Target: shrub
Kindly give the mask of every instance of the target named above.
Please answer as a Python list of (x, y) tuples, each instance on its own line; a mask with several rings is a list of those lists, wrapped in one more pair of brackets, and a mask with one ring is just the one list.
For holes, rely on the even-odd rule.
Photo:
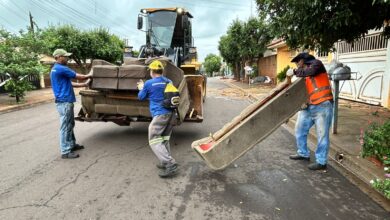
[(390, 180), (388, 177), (387, 179), (381, 180), (379, 179), (375, 180), (371, 180), (371, 183), (374, 188), (384, 194), (384, 196), (388, 199), (390, 199)]
[(255, 63), (252, 67), (253, 71), (252, 70), (251, 78), (257, 77), (258, 75), (258, 67)]
[(9, 91), (11, 97), (16, 97), (17, 104), (18, 103), (25, 98), (24, 97), (26, 92), (34, 89), (34, 86), (26, 79), (22, 79), (20, 80), (9, 80), (5, 85), (6, 92), (7, 91)]
[(287, 70), (291, 67), (290, 66), (286, 66), (284, 69), (277, 74), (277, 78), (278, 82), (280, 82), (284, 81), (286, 77), (286, 74)]
[(385, 159), (390, 157), (390, 120), (387, 120), (383, 125), (373, 124), (369, 126), (368, 130), (365, 131), (363, 139), (363, 143), (362, 156), (365, 157), (375, 156), (376, 157), (383, 162)]

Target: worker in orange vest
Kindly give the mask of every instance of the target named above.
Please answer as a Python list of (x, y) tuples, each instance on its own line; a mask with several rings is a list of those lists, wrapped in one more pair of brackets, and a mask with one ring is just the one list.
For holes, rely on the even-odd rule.
[(297, 145), (297, 154), (288, 157), (293, 160), (303, 160), (310, 161), (310, 151), (307, 146), (307, 138), (310, 128), (315, 125), (317, 137), (317, 148), (315, 152), (315, 162), (311, 164), (307, 167), (311, 170), (323, 170), (327, 168), (327, 159), (330, 141), (329, 138), (330, 127), (333, 115), (333, 97), (330, 82), (325, 68), (322, 62), (311, 55), (307, 53), (300, 53), (290, 61), (297, 64), (297, 68), (287, 74), (288, 76), (293, 74), (298, 77), (304, 77), (306, 82), (306, 88), (308, 95), (307, 103), (299, 112), (297, 122), (295, 128), (295, 133)]

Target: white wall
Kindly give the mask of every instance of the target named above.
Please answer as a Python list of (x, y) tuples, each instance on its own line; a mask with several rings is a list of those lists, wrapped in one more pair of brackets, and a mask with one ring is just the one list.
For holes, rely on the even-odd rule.
[(385, 71), (383, 79), (384, 84), (382, 93), (384, 94), (383, 97), (382, 101), (383, 105), (384, 106), (390, 109), (390, 39), (388, 44), (387, 51), (387, 59), (385, 67)]
[[(339, 54), (338, 52), (336, 55), (336, 59), (351, 68), (352, 72), (358, 72), (357, 77), (362, 77), (358, 80), (340, 81), (341, 90), (340, 97), (347, 99), (371, 104), (385, 106), (388, 108), (390, 75), (390, 40), (388, 40), (387, 48), (377, 49), (365, 51), (351, 52)], [(357, 75), (353, 75), (354, 78)]]

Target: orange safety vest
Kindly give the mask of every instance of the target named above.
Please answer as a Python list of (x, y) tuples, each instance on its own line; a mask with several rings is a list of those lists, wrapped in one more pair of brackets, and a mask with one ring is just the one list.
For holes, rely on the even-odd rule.
[(309, 104), (313, 104), (316, 105), (328, 100), (333, 100), (333, 97), (330, 82), (328, 76), (326, 72), (322, 73), (321, 73), (314, 76), (307, 76), (305, 80), (306, 84), (307, 93), (308, 93)]

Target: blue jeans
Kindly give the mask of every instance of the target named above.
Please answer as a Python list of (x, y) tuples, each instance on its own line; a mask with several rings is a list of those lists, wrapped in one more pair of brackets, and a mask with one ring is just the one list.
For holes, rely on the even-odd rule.
[(306, 109), (299, 112), (297, 121), (295, 131), (297, 146), (298, 150), (297, 151), (298, 155), (305, 157), (310, 157), (310, 152), (307, 146), (307, 136), (311, 127), (315, 124), (317, 139), (317, 148), (315, 154), (316, 158), (316, 162), (323, 165), (327, 163), (327, 157), (329, 149), (330, 140), (329, 139), (329, 132), (333, 114), (333, 105), (331, 101), (326, 101), (316, 105), (311, 105)]
[(60, 116), (60, 146), (61, 154), (65, 154), (69, 153), (74, 146), (76, 142), (75, 136), (73, 130), (73, 129), (75, 125), (74, 116), (74, 104), (72, 103), (64, 102), (62, 103), (56, 103), (57, 110)]

